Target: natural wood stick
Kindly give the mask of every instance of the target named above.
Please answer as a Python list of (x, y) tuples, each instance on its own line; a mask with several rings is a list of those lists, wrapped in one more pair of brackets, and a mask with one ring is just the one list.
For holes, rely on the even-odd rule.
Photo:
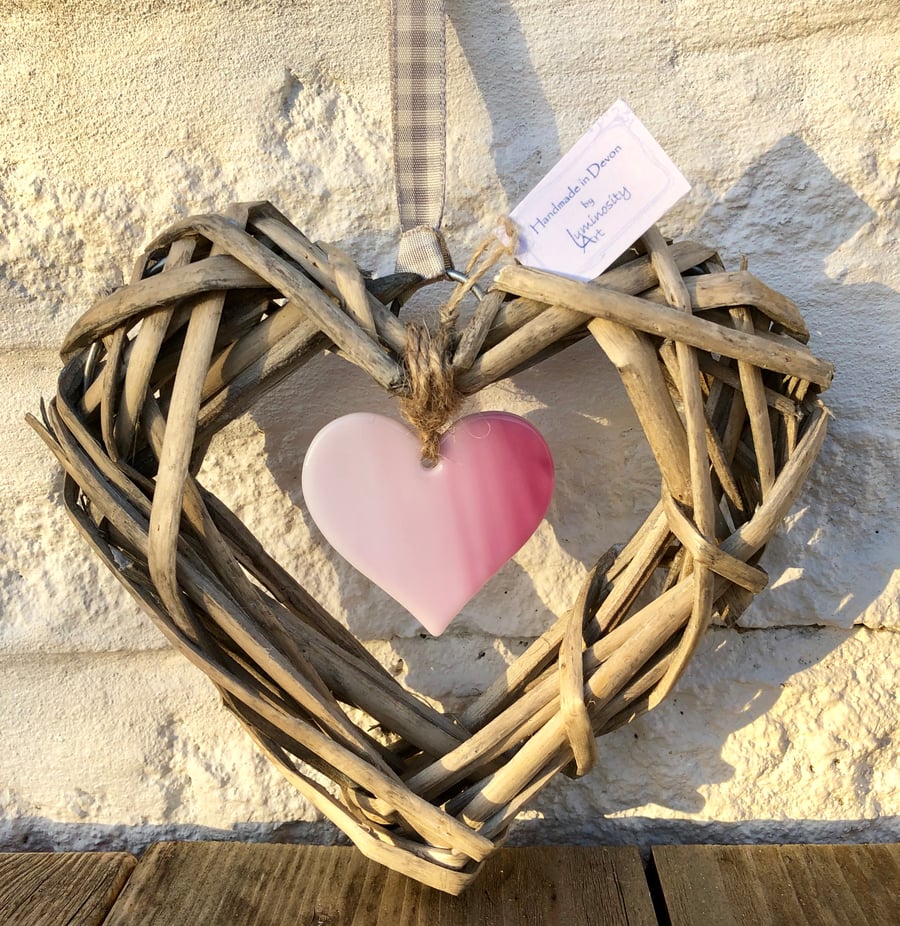
[[(676, 341), (676, 347), (680, 376), (680, 391), (684, 407), (685, 425), (689, 455), (689, 467), (693, 513), (698, 534), (705, 544), (704, 549), (713, 547), (716, 539), (716, 508), (709, 474), (710, 462), (707, 452), (705, 402), (700, 387), (700, 373), (696, 350), (682, 341)], [(713, 575), (708, 565), (697, 560), (694, 573), (694, 598), (691, 617), (674, 658), (659, 686), (659, 691), (667, 691), (674, 685), (696, 648), (711, 619), (714, 588)], [(690, 297), (679, 272), (658, 229), (654, 226), (642, 236), (668, 302), (686, 317), (691, 317)]]
[(297, 770), (284, 752), (273, 743), (264, 739), (255, 728), (247, 726), (248, 733), (283, 776), (307, 798), (320, 813), (346, 833), (366, 856), (438, 890), (457, 895), (468, 885), (477, 868), (469, 868), (465, 874), (430, 862), (420, 854), (409, 851), (390, 832), (368, 821), (362, 823), (317, 783)]
[(582, 632), (584, 624), (588, 586), (585, 582), (564, 630), (559, 652), (558, 666), (559, 688), (559, 709), (563, 722), (566, 737), (571, 748), (578, 774), (583, 776), (596, 764), (598, 757), (597, 747), (584, 698), (584, 680), (582, 650), (584, 642)]
[[(516, 319), (505, 319), (501, 310), (487, 342), (490, 348), (474, 362), (468, 372), (457, 379), (457, 387), (465, 394), (471, 394), (502, 378), (526, 362), (587, 323), (592, 313), (587, 313), (578, 305), (563, 307), (538, 296), (532, 303), (517, 303), (521, 314)], [(629, 293), (638, 293), (654, 285), (657, 280), (648, 258), (644, 258), (610, 271), (600, 277), (605, 286)], [(712, 251), (686, 242), (684, 247), (678, 249), (679, 266), (683, 268), (692, 266)], [(494, 286), (505, 292), (515, 291), (505, 283), (507, 273), (518, 268), (507, 266), (498, 275)], [(549, 305), (541, 312), (531, 318), (534, 306), (542, 304)], [(508, 330), (503, 339), (497, 338)]]
[(308, 319), (301, 324), (297, 324), (283, 337), (267, 347), (261, 354), (223, 387), (204, 401), (199, 413), (196, 441), (203, 441), (251, 408), (257, 399), (275, 386), (321, 351), (327, 341)]
[[(596, 736), (615, 729), (642, 711), (637, 702), (647, 699), (642, 697), (663, 675), (672, 655), (667, 654), (654, 661), (653, 665), (636, 680), (625, 687), (601, 709), (592, 711), (592, 720)], [(564, 748), (558, 750), (545, 766), (540, 775), (536, 776), (529, 784), (507, 803), (503, 810), (488, 818), (479, 829), (479, 833), (489, 838), (495, 838), (544, 786), (560, 771), (564, 770), (570, 758)]]
[[(343, 807), (307, 776), (301, 775), (289, 761), (284, 751), (269, 740), (269, 744), (278, 751), (278, 761), (287, 764), (291, 771), (288, 777), (312, 802), (328, 818), (348, 832), (362, 848), (374, 858), (408, 873), (442, 890), (458, 893), (468, 882), (472, 874), (454, 876), (454, 872), (415, 861), (411, 865), (406, 861), (403, 852), (381, 854), (377, 844), (374, 853), (366, 840), (372, 840), (373, 828), (369, 820), (362, 827)], [(161, 628), (170, 640), (182, 640), (176, 633), (174, 637), (167, 619), (152, 597), (129, 581), (108, 554), (98, 532), (88, 518), (76, 517), (72, 520), (101, 558), (140, 603), (160, 620)], [(208, 668), (208, 660), (188, 642), (188, 656), (205, 672)], [(317, 754), (301, 745), (299, 750), (319, 768), (334, 768), (318, 758)], [(32, 418), (32, 424), (48, 441), (55, 453), (57, 446)], [(278, 729), (282, 739), (296, 743), (290, 736), (285, 736), (270, 720), (262, 725), (272, 729)], [(233, 708), (236, 703), (233, 694), (222, 690), (226, 703)], [(258, 743), (262, 734), (252, 727), (247, 730)], [(387, 830), (379, 834), (391, 845), (396, 844)], [(333, 769), (332, 774), (343, 778), (343, 773)], [(244, 722), (242, 714), (238, 713), (238, 718)], [(60, 463), (66, 458), (60, 455)]]
[(148, 549), (147, 553), (149, 573), (168, 611), (186, 618), (177, 582), (177, 542), (180, 528), (185, 482), (188, 474), (202, 386), (209, 364), (225, 296), (223, 292), (205, 298), (192, 315), (185, 337), (184, 347), (175, 380), (166, 431), (166, 438), (161, 450), (150, 520)]
[[(713, 273), (684, 278), (684, 285), (690, 297), (693, 312), (719, 308), (730, 308), (736, 305), (746, 305), (757, 309), (774, 323), (780, 325), (797, 340), (805, 344), (809, 339), (809, 331), (803, 318), (796, 306), (791, 300), (767, 286), (747, 271)], [(642, 298), (656, 302), (667, 302), (661, 287), (642, 292)]]
[[(633, 295), (641, 294), (654, 288), (658, 282), (648, 256), (642, 256), (628, 263), (608, 270), (599, 276), (594, 283)], [(556, 310), (543, 303), (530, 299), (516, 298), (505, 301), (490, 330), (486, 343), (490, 347), (500, 342), (543, 312)], [(710, 257), (714, 252), (706, 246), (687, 241), (680, 241), (672, 245), (673, 256), (682, 271), (699, 264)], [(576, 327), (586, 323), (589, 317), (578, 319)]]
[[(759, 474), (762, 497), (765, 498), (774, 483), (776, 471), (770, 419), (760, 371), (757, 367), (745, 361), (738, 360), (739, 373), (745, 404), (747, 409)], [(730, 310), (737, 329), (750, 332), (754, 331), (754, 325), (749, 309), (739, 306)]]
[(304, 333), (300, 343), (308, 343), (317, 331), (314, 324), (293, 303), (287, 303), (254, 326), (246, 335), (230, 343), (215, 355), (207, 372), (201, 392), (201, 400), (205, 402), (229, 385), (240, 374), (274, 348), (277, 344), (299, 328)]
[[(290, 626), (300, 648), (300, 655), (309, 658), (328, 685), (346, 702), (358, 705), (381, 719), (386, 728), (395, 731), (430, 754), (440, 754), (464, 739), (466, 735), (462, 728), (403, 690), (361, 646), (357, 645), (366, 658), (363, 662), (348, 649), (342, 649), (324, 639), (316, 630), (282, 617), (282, 624)], [(99, 459), (107, 463), (103, 468), (104, 476), (124, 488), (128, 484), (122, 473), (101, 455)], [(139, 494), (136, 500), (139, 509), (149, 519), (149, 503)], [(292, 650), (293, 659), (297, 660), (297, 653)], [(211, 496), (206, 495), (207, 504)], [(275, 606), (270, 599), (269, 606)]]
[(479, 697), (464, 710), (460, 718), (464, 727), (471, 730), (476, 730), (482, 727), (504, 703), (513, 698), (526, 685), (528, 681), (554, 658), (560, 643), (568, 615), (563, 615), (525, 650), (513, 664)]
[(595, 738), (654, 706), (673, 686), (716, 609), (730, 623), (767, 581), (758, 557), (795, 499), (824, 439), (828, 414), (814, 394), (829, 383), (833, 370), (804, 346), (809, 334), (795, 306), (745, 271), (727, 273), (713, 250), (688, 242), (668, 244), (654, 228), (593, 285), (513, 266), (503, 269), (450, 349), (457, 388), (466, 394), (537, 363), (591, 334), (608, 354), (625, 384), (663, 478), (660, 501), (623, 548), (613, 547), (590, 568), (569, 609), (455, 721), (402, 687), (350, 632), (283, 570), (228, 508), (199, 485), (195, 473), (212, 436), (277, 382), (324, 349), (362, 367), (388, 392), (403, 393), (407, 328), (392, 312), (424, 283), (413, 274), (370, 280), (340, 248), (310, 241), (269, 203), (249, 203), (173, 225), (137, 260), (130, 286), (97, 302), (73, 327), (64, 345), (70, 356), (41, 426), (29, 419), (64, 469), (63, 505), (82, 536), (172, 643), (207, 675), (233, 713), (283, 774), (372, 858), (447, 892), (459, 892), (504, 837), (516, 814), (556, 773), (582, 774), (598, 759)]
[[(280, 596), (282, 601), (307, 621), (318, 615), (317, 630), (291, 621), (291, 632), (300, 637), (300, 646), (306, 647), (318, 673), (325, 673), (327, 682), (347, 700), (378, 716), (387, 729), (393, 730), (429, 753), (438, 755), (467, 737), (465, 730), (402, 689), (397, 683), (342, 626), (329, 616), (267, 555), (245, 527), (212, 496), (204, 492), (205, 505), (231, 541), (239, 543), (246, 562), (252, 563), (252, 571)], [(85, 448), (106, 479), (118, 489), (133, 507), (134, 512), (149, 521), (150, 509), (149, 501), (135, 489), (118, 466), (114, 466), (90, 437), (71, 405), (62, 402), (60, 406), (64, 423), (75, 428), (75, 437)], [(80, 380), (80, 364), (73, 362), (66, 368), (66, 381), (61, 383), (62, 396), (73, 389)], [(337, 641), (329, 643), (324, 639), (329, 633)]]
[(221, 216), (210, 215), (194, 217), (178, 223), (150, 244), (149, 250), (166, 246), (185, 234), (199, 234), (211, 241), (219, 248), (235, 256), (268, 284), (299, 304), (304, 306), (321, 330), (378, 383), (387, 390), (397, 389), (404, 379), (396, 362), (389, 357), (304, 274), (286, 262), (278, 258), (260, 242)]
[(702, 565), (732, 582), (754, 593), (760, 592), (767, 585), (768, 579), (764, 572), (726, 553), (719, 547), (709, 542), (699, 531), (676, 501), (667, 495), (664, 502), (668, 525), (690, 554), (695, 563)]
[(475, 312), (461, 334), (454, 353), (452, 363), (454, 371), (458, 375), (468, 370), (474, 362), (482, 348), (497, 314), (501, 308), (503, 300), (503, 294), (498, 291), (490, 291), (478, 305)]
[(126, 337), (124, 330), (118, 329), (105, 338), (106, 360), (102, 376), (102, 386), (100, 412), (100, 434), (107, 452), (113, 460), (118, 459), (118, 451), (116, 446), (114, 430), (116, 407), (119, 399), (121, 379), (120, 373)]
[[(559, 683), (557, 673), (549, 669), (538, 681), (507, 708), (474, 733), (471, 738), (408, 780), (408, 785), (418, 793), (433, 797), (452, 787), (465, 778), (481, 772), (499, 757), (529, 737), (559, 713)], [(690, 601), (682, 594), (680, 599), (672, 594), (665, 599), (664, 606), (644, 610), (616, 628), (586, 650), (584, 654), (584, 674), (591, 675), (634, 635), (637, 627), (644, 623), (649, 633), (665, 635), (672, 613), (668, 608), (673, 602), (686, 613)]]
[[(738, 372), (707, 354), (700, 354), (699, 359), (701, 371), (716, 378), (733, 389), (742, 389), (741, 382)], [(764, 386), (763, 393), (767, 405), (780, 413), (783, 417), (797, 419), (802, 415), (798, 403), (770, 388)]]
[[(226, 634), (290, 697), (343, 743), (384, 768), (383, 762), (360, 736), (359, 732), (340, 709), (332, 694), (296, 643), (284, 633), (257, 588), (249, 582), (215, 525), (192, 478), (185, 475), (183, 486), (184, 518), (202, 539), (206, 560), (219, 576), (226, 592), (235, 601), (235, 606), (221, 608), (217, 622)], [(162, 457), (169, 430), (161, 412), (154, 402), (148, 401), (145, 406), (147, 432), (154, 450)], [(153, 549), (152, 538), (154, 519), (151, 511), (150, 528), (151, 532), (150, 553)], [(154, 494), (154, 511), (159, 497)], [(152, 566), (152, 558), (148, 557), (148, 564)]]
[[(153, 313), (143, 319), (128, 356), (122, 395), (115, 423), (115, 440), (119, 456), (128, 456), (134, 445), (143, 402), (147, 396), (154, 368), (174, 311), (174, 305)], [(196, 239), (183, 239), (174, 244), (169, 254), (163, 272), (171, 272), (190, 263), (196, 244)]]
[[(613, 697), (620, 679), (641, 665), (646, 653), (654, 648), (654, 643), (670, 638), (673, 631), (683, 624), (692, 609), (694, 577), (690, 577), (658, 598), (629, 621), (641, 626), (590, 678), (588, 688), (601, 707)], [(758, 509), (753, 518), (722, 544), (722, 549), (730, 555), (746, 561), (758, 548), (766, 543), (795, 500), (806, 474), (817, 456), (825, 433), (826, 417), (824, 409), (817, 409), (796, 453), (783, 470), (768, 500)], [(452, 810), (473, 823), (489, 816), (492, 808), (503, 804), (538, 773), (545, 757), (552, 754), (564, 743), (563, 726), (560, 714), (556, 714), (519, 751), (513, 760), (479, 786), (462, 809), (454, 806)]]
[(61, 353), (64, 359), (119, 327), (127, 327), (139, 318), (153, 310), (165, 307), (185, 297), (210, 292), (222, 292), (233, 289), (266, 287), (266, 282), (232, 256), (224, 253), (193, 263), (170, 273), (145, 279), (118, 290), (110, 295), (101, 299), (75, 323), (63, 342)]
[[(497, 289), (503, 298), (500, 309), (494, 319), (485, 339), (483, 347), (484, 351), (496, 346), (531, 321), (535, 319), (549, 309), (546, 304), (530, 299), (508, 297), (502, 290)], [(586, 320), (578, 319), (574, 327), (580, 326)]]
[(629, 557), (626, 567), (617, 575), (611, 576), (611, 589), (594, 616), (593, 622), (599, 634), (607, 634), (621, 624), (627, 612), (649, 580), (659, 563), (671, 536), (665, 513), (660, 503), (648, 518), (644, 526), (648, 528), (639, 547), (632, 553), (626, 548), (618, 559), (624, 560), (626, 553)]
[(372, 308), (369, 303), (370, 297), (366, 290), (363, 279), (356, 265), (346, 253), (333, 245), (323, 243), (321, 247), (326, 254), (334, 272), (334, 282), (345, 309), (356, 321), (359, 326), (375, 341), (378, 337)]
[[(670, 536), (661, 503), (659, 503), (629, 543), (612, 559), (612, 549), (599, 560), (595, 570), (607, 577), (610, 587), (591, 622), (595, 632), (605, 634), (619, 623), (656, 566), (664, 548), (666, 539)], [(560, 618), (539, 638), (534, 641), (505, 672), (502, 676), (466, 709), (460, 720), (467, 729), (479, 730), (492, 718), (502, 706), (518, 696), (527, 683), (543, 670), (556, 654), (569, 620), (568, 612)], [(589, 575), (582, 587), (587, 587), (591, 579)]]
[[(336, 286), (325, 246), (311, 242), (269, 203), (251, 209), (248, 227), (264, 234), (269, 237), (288, 254), (295, 259), (318, 284), (333, 292)], [(368, 313), (372, 317), (380, 339), (389, 345), (397, 356), (403, 356), (406, 348), (406, 327), (373, 296), (369, 296)]]
[(599, 287), (585, 287), (577, 282), (519, 266), (506, 266), (498, 274), (497, 285), (506, 291), (627, 325), (648, 333), (670, 338), (702, 350), (752, 362), (764, 369), (800, 376), (824, 388), (829, 385), (833, 377), (833, 365), (817, 358), (799, 344), (792, 346), (783, 340), (775, 340), (728, 329), (702, 318), (689, 316), (677, 310), (655, 305), (651, 306), (640, 299)]
[[(486, 780), (458, 813), (462, 819), (474, 825), (487, 819), (497, 807), (506, 803), (540, 772), (548, 757), (553, 755), (565, 741), (564, 720), (557, 712), (547, 723), (524, 743), (509, 762)], [(690, 610), (690, 599), (682, 594), (679, 608), (673, 607), (664, 614), (658, 623), (644, 623), (632, 629), (632, 634), (599, 668), (587, 681), (585, 694), (600, 708), (611, 700), (687, 618)]]
[(690, 502), (690, 475), (688, 445), (684, 426), (671, 400), (660, 370), (656, 351), (646, 336), (626, 326), (602, 319), (593, 319), (587, 327), (617, 369), (646, 436), (652, 452), (669, 491), (682, 501)]
[[(549, 668), (528, 690), (520, 694), (514, 703), (478, 729), (468, 741), (409, 780), (409, 785), (421, 793), (431, 796), (489, 765), (498, 757), (529, 736), (558, 712), (559, 681), (557, 673)], [(644, 621), (657, 632), (667, 628), (673, 609), (689, 609), (689, 599), (682, 590), (681, 597), (667, 596), (657, 605), (645, 607), (641, 612), (608, 632), (584, 652), (584, 674), (591, 674), (634, 634), (636, 628)], [(646, 569), (647, 560), (637, 555), (615, 578), (612, 590), (601, 606), (601, 611), (618, 606), (618, 610), (631, 604), (632, 569)], [(644, 546), (652, 563), (660, 541), (657, 525), (661, 526), (668, 537), (665, 515), (660, 505), (650, 520), (654, 523), (654, 531), (648, 535)], [(614, 598), (620, 582), (625, 590), (625, 598), (621, 594)], [(605, 573), (612, 574), (616, 567), (610, 567)]]
[[(706, 442), (706, 450), (715, 475), (731, 502), (740, 508), (741, 502), (740, 493), (717, 433), (704, 407), (704, 426)], [(659, 353), (667, 373), (666, 383), (677, 406), (681, 406), (681, 397), (677, 384), (680, 379), (680, 364), (675, 346), (672, 341), (665, 341), (660, 346)], [(716, 532), (720, 534), (725, 534), (725, 526), (717, 514)]]

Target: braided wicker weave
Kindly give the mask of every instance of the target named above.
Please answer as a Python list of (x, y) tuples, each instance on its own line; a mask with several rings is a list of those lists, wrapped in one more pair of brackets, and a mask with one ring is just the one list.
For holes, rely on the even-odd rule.
[[(384, 389), (402, 396), (407, 328), (386, 306), (418, 284), (407, 275), (367, 281), (343, 252), (308, 240), (268, 203), (182, 221), (153, 242), (138, 262), (130, 284), (98, 301), (73, 327), (62, 348), (65, 365), (42, 425), (30, 418), (65, 470), (64, 502), (83, 536), (178, 649), (205, 672), (260, 748), (294, 785), (369, 857), (443, 891), (459, 893), (502, 841), (518, 811), (559, 771), (583, 775), (596, 760), (595, 739), (655, 705), (670, 691), (714, 615), (731, 622), (767, 583), (758, 556), (792, 505), (823, 441), (828, 414), (815, 395), (829, 384), (833, 369), (808, 351), (806, 326), (793, 304), (744, 271), (726, 273), (713, 250), (690, 242), (668, 244), (653, 228), (629, 259), (589, 285), (507, 264), (450, 348), (457, 389), (468, 395), (590, 334), (617, 367), (662, 474), (661, 500), (625, 548), (602, 555), (565, 614), (459, 717), (447, 717), (404, 688), (270, 557), (246, 527), (194, 478), (211, 436), (307, 359), (327, 347), (364, 369)], [(667, 577), (651, 603), (638, 607), (635, 598), (661, 569)]]

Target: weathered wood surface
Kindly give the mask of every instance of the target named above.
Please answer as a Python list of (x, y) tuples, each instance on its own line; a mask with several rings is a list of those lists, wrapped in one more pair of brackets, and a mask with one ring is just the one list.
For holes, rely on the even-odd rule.
[(225, 843), (159, 843), (147, 851), (104, 926), (183, 926), (190, 923), (219, 926), (315, 924), (321, 926), (441, 926), (448, 924), (491, 926), (524, 926), (555, 923), (576, 926), (583, 924), (655, 926), (656, 920), (638, 852), (634, 847), (576, 848), (547, 847), (499, 850), (485, 865), (476, 881), (461, 896), (452, 897), (377, 865), (352, 848)]
[[(216, 926), (311, 924), (318, 926), (470, 926), (528, 926), (537, 924), (654, 926), (657, 922), (639, 855), (634, 847), (540, 847), (500, 850), (484, 864), (477, 879), (461, 896), (452, 897), (380, 866), (350, 847), (215, 843), (161, 843), (153, 846), (139, 863), (128, 853), (0, 853), (0, 923), (4, 926), (178, 926), (189, 923)], [(659, 888), (659, 920), (674, 926), (845, 926), (895, 926), (900, 920), (900, 845), (666, 846), (654, 848), (652, 862)]]
[(900, 921), (900, 845), (684, 846), (654, 847), (652, 856), (671, 926), (781, 926), (896, 926)]
[(128, 853), (78, 853), (23, 852), (19, 853), (0, 853), (0, 922), (5, 926), (100, 926), (136, 864), (136, 859)]

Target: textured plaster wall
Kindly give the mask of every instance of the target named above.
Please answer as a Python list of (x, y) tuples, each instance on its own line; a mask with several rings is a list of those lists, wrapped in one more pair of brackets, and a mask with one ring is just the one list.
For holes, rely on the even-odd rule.
[[(814, 350), (837, 363), (837, 379), (827, 398), (835, 414), (827, 447), (804, 495), (764, 561), (772, 582), (734, 630), (712, 629), (669, 703), (601, 741), (599, 768), (579, 782), (555, 782), (536, 799), (517, 832), (529, 841), (884, 840), (900, 838), (896, 673), (900, 656), (900, 531), (897, 502), (900, 313), (898, 25), (895, 0), (704, 2), (450, 0), (447, 236), (461, 260), (615, 98), (625, 97), (693, 183), (693, 192), (662, 222), (665, 231), (716, 243), (732, 268), (746, 254), (752, 271), (799, 303), (809, 322)], [(390, 269), (395, 225), (390, 159), (385, 3), (381, 2), (63, 2), (0, 2), (0, 636), (0, 847), (141, 847), (161, 835), (333, 840), (335, 832), (259, 758), (202, 676), (175, 654), (82, 546), (61, 510), (61, 477), (22, 416), (53, 392), (62, 335), (99, 293), (117, 286), (142, 244), (177, 217), (247, 199), (269, 198), (313, 237), (337, 242), (376, 272)], [(304, 449), (319, 426), (347, 410), (392, 409), (353, 369), (324, 357), (287, 382), (216, 439), (203, 475), (284, 562), (403, 680), (451, 709), (487, 682), (569, 605), (587, 564), (612, 542), (626, 539), (655, 498), (658, 476), (611, 366), (586, 342), (478, 400), (527, 415), (543, 430), (557, 458), (559, 485), (546, 525), (438, 641), (421, 638), (417, 624), (320, 546), (304, 512), (298, 477)]]

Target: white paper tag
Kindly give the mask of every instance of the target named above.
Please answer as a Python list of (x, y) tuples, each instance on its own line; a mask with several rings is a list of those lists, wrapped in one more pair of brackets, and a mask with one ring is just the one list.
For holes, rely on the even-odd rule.
[(510, 214), (519, 231), (519, 245), (515, 256), (525, 265), (582, 280), (591, 280), (602, 272), (690, 190), (689, 183), (624, 101), (617, 101)]

